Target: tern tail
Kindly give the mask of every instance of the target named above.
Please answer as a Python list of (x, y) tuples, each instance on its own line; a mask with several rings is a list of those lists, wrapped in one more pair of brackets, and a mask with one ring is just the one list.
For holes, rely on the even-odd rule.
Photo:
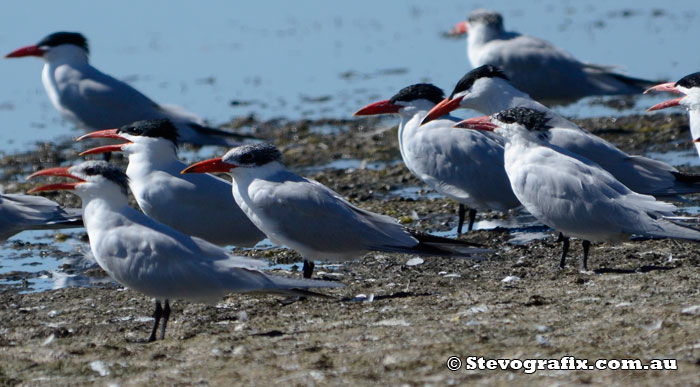
[(670, 217), (657, 218), (655, 223), (660, 227), (650, 230), (646, 230), (641, 233), (632, 233), (646, 237), (657, 239), (667, 239), (665, 238), (677, 239), (700, 242), (700, 230), (691, 226), (682, 223)]
[(267, 286), (259, 291), (263, 293), (269, 293), (303, 297), (308, 296), (316, 297), (333, 298), (333, 296), (326, 295), (308, 290), (308, 288), (330, 288), (345, 287), (342, 283), (331, 281), (293, 278), (275, 275), (265, 274), (266, 279), (271, 282), (271, 286)]
[[(194, 123), (187, 124), (198, 133), (204, 136), (211, 137), (217, 137), (222, 139), (226, 144), (233, 145), (240, 145), (236, 144), (244, 140), (255, 139), (257, 140), (257, 138), (251, 135), (235, 133), (205, 126)], [(236, 141), (236, 143), (231, 142), (232, 141)]]
[(439, 256), (445, 256), (482, 259), (483, 257), (477, 254), (482, 254), (493, 253), (492, 249), (484, 248), (482, 244), (461, 240), (442, 237), (422, 233), (412, 230), (408, 230), (414, 238), (418, 240), (418, 244), (411, 247), (397, 246), (386, 246), (382, 250), (387, 251), (413, 254)]
[(632, 77), (617, 73), (611, 73), (606, 74), (611, 77), (633, 88), (637, 88), (641, 91), (645, 90), (658, 84), (664, 81), (654, 81), (638, 78)]

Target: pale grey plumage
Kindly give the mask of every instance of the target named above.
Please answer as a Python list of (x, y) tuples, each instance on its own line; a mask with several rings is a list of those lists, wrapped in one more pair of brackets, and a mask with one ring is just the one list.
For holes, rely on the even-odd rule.
[(585, 63), (581, 62), (567, 52), (542, 39), (504, 30), (502, 18), (497, 12), (485, 10), (474, 10), (468, 20), (467, 53), (473, 68), (488, 64), (501, 67), (518, 89), (523, 90), (536, 100), (546, 104), (564, 104), (573, 102), (581, 98), (594, 95), (638, 94), (655, 82), (630, 77), (614, 72), (614, 67)]
[[(346, 261), (358, 258), (372, 250), (421, 254), (466, 256), (485, 251), (470, 247), (468, 242), (428, 236), (409, 230), (397, 223), (395, 219), (358, 208), (330, 189), (315, 181), (304, 178), (289, 171), (278, 159), (259, 165), (256, 157), (248, 158), (242, 148), (233, 148), (221, 160), (234, 166), (230, 172), (233, 177), (233, 195), (237, 203), (255, 225), (267, 235), (273, 243), (286, 246), (297, 251), (306, 259), (313, 260)], [(259, 149), (266, 154), (270, 152), (266, 149)]]
[[(83, 201), (85, 225), (94, 257), (101, 267), (120, 284), (158, 299), (181, 299), (204, 302), (212, 302), (231, 292), (266, 292), (296, 294), (295, 288), (336, 287), (343, 285), (331, 282), (294, 279), (269, 275), (258, 270), (266, 264), (249, 258), (229, 255), (225, 250), (201, 239), (183, 234), (129, 207), (127, 198), (118, 185), (105, 178), (105, 174), (85, 175), (85, 163), (71, 168), (69, 172), (88, 181), (74, 188)], [(105, 168), (117, 168), (105, 163)]]
[(18, 194), (0, 194), (0, 241), (3, 241), (20, 232), (26, 230), (57, 229), (65, 228), (82, 227), (82, 210), (78, 209), (62, 208), (58, 203), (42, 197)]
[(549, 132), (549, 139), (552, 144), (594, 161), (633, 191), (656, 196), (669, 196), (699, 192), (700, 184), (684, 177), (682, 173), (669, 164), (642, 156), (630, 155), (624, 152), (609, 142), (587, 131), (531, 98), (529, 95), (519, 90), (507, 80), (499, 77), (483, 77), (478, 79), (466, 90), (455, 90), (454, 96), (462, 97), (459, 107), (473, 109), (485, 114), (493, 114), (506, 109), (516, 107), (525, 107), (546, 113), (552, 128)]

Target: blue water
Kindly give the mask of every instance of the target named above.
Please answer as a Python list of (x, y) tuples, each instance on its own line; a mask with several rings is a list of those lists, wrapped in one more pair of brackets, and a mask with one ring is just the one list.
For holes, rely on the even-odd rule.
[(700, 166), (700, 157), (695, 149), (691, 149), (687, 150), (674, 150), (666, 152), (649, 152), (645, 155), (656, 160), (662, 161), (675, 166), (693, 166), (695, 167)]
[[(346, 117), (364, 104), (390, 96), (404, 86), (425, 80), (449, 90), (469, 68), (464, 40), (444, 39), (440, 34), (484, 2), (457, 0), (433, 2), (395, 0), (338, 2), (321, 1), (193, 2), (183, 0), (98, 2), (67, 0), (47, 2), (5, 2), (0, 18), (0, 54), (37, 41), (57, 29), (83, 32), (90, 39), (92, 64), (111, 75), (127, 81), (158, 102), (179, 104), (216, 124), (252, 112), (263, 118), (283, 116), (290, 118), (327, 116)], [(548, 39), (586, 61), (620, 66), (631, 74), (639, 77), (676, 79), (698, 69), (700, 51), (689, 47), (700, 32), (700, 2), (681, 1), (660, 5), (651, 1), (624, 1), (585, 3), (570, 1), (535, 1), (523, 3), (502, 0), (488, 2), (488, 7), (503, 12), (507, 28)], [(0, 60), (0, 151), (14, 151), (31, 142), (49, 140), (60, 134), (74, 134), (49, 103), (39, 79), (43, 61), (34, 58)], [(580, 116), (614, 114), (611, 110), (583, 101), (563, 110), (566, 114)], [(663, 98), (643, 98), (633, 111), (639, 112)]]
[[(74, 274), (63, 271), (64, 264), (68, 264), (72, 270), (80, 271), (95, 265), (89, 253), (89, 245), (74, 238), (69, 238), (64, 241), (54, 239), (55, 232), (49, 231), (24, 231), (12, 237), (6, 242), (0, 244), (0, 274), (18, 272), (20, 277), (26, 281), (23, 286), (29, 291), (39, 291), (79, 284), (88, 284), (101, 281), (98, 279), (91, 279), (80, 274)], [(4, 286), (18, 286), (23, 281), (9, 278), (0, 278), (0, 289)], [(74, 236), (78, 234), (66, 230), (65, 234)], [(14, 241), (27, 242), (31, 244), (19, 244)], [(57, 254), (57, 251), (68, 254)]]

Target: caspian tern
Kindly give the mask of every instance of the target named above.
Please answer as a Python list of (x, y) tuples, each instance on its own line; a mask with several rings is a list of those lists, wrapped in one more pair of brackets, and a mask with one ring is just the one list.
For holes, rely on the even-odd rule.
[(390, 99), (371, 104), (357, 111), (354, 116), (362, 116), (384, 114), (397, 114), (401, 119), (398, 132), (400, 150), (404, 163), (413, 174), (438, 192), (458, 202), (459, 208), (458, 234), (461, 234), (466, 210), (469, 209), (469, 230), (471, 232), (477, 210), (493, 210), (504, 211), (521, 206), (513, 193), (503, 166), (503, 139), (499, 136), (484, 132), (460, 130), (452, 127), (457, 120), (450, 117), (442, 117), (422, 126), (419, 124), (431, 108), (445, 98), (442, 90), (431, 84), (416, 84), (402, 89)]
[(82, 199), (85, 226), (89, 237), (91, 250), (98, 264), (116, 281), (122, 285), (155, 298), (155, 321), (148, 341), (154, 341), (161, 316), (163, 321), (160, 339), (163, 339), (170, 311), (169, 300), (174, 299), (211, 303), (232, 292), (258, 293), (263, 292), (300, 295), (318, 295), (301, 289), (305, 288), (338, 287), (343, 285), (332, 282), (296, 279), (265, 274), (258, 269), (265, 265), (257, 260), (236, 256), (231, 256), (223, 249), (196, 237), (190, 237), (156, 221), (128, 206), (127, 187), (128, 176), (118, 168), (103, 161), (87, 161), (75, 166), (46, 169), (35, 173), (29, 177), (44, 176), (61, 176), (76, 180), (72, 182), (52, 184), (36, 188), (31, 191), (72, 190)]
[(180, 141), (200, 145), (234, 146), (247, 137), (238, 134), (204, 126), (201, 118), (180, 108), (159, 105), (129, 85), (101, 72), (89, 64), (88, 57), (89, 51), (86, 38), (81, 33), (65, 32), (57, 32), (47, 36), (36, 44), (20, 48), (6, 55), (5, 58), (35, 56), (43, 58), (45, 62), (42, 74), (43, 85), (53, 105), (65, 119), (86, 130), (96, 130), (119, 127), (138, 120), (164, 118), (169, 118), (177, 125), (180, 132)]
[(81, 209), (63, 208), (57, 203), (46, 198), (34, 196), (18, 194), (0, 194), (0, 242), (5, 240), (18, 233), (25, 230), (37, 230), (71, 228), (83, 226)]
[(484, 249), (473, 248), (476, 244), (464, 241), (432, 236), (407, 229), (391, 218), (361, 209), (351, 204), (339, 194), (319, 183), (299, 176), (286, 169), (278, 149), (271, 144), (253, 144), (233, 148), (222, 157), (199, 162), (185, 169), (181, 173), (195, 173), (214, 172), (229, 173), (233, 179), (233, 196), (238, 204), (258, 228), (264, 232), (273, 243), (286, 246), (300, 253), (305, 261), (304, 276), (309, 277), (313, 270), (313, 260), (346, 261), (358, 258), (370, 251), (381, 251), (414, 254), (454, 256), (468, 256), (472, 253), (484, 252)]
[(231, 183), (209, 174), (193, 175), (185, 175), (179, 174), (187, 165), (177, 159), (177, 145), (178, 129), (167, 119), (155, 119), (135, 122), (117, 129), (110, 129), (94, 132), (81, 136), (78, 140), (89, 138), (112, 138), (126, 141), (121, 144), (103, 146), (85, 151), (81, 155), (111, 152), (124, 152), (128, 157), (129, 162), (126, 173), (129, 178), (129, 186), (139, 206), (145, 214), (183, 233), (201, 238), (218, 245), (230, 245), (251, 247), (266, 237), (248, 218), (231, 197)]
[(651, 111), (668, 108), (674, 106), (680, 106), (684, 107), (688, 110), (691, 136), (700, 157), (700, 72), (687, 75), (675, 83), (663, 83), (655, 86), (645, 91), (645, 94), (650, 91), (664, 91), (683, 94), (685, 96), (666, 101), (650, 107), (647, 111)]
[(459, 81), (451, 95), (433, 108), (423, 120), (423, 124), (449, 113), (457, 108), (466, 108), (475, 110), (483, 114), (493, 114), (509, 108), (518, 107), (525, 107), (546, 113), (551, 127), (549, 131), (550, 143), (594, 161), (633, 191), (656, 196), (672, 196), (700, 192), (700, 176), (685, 174), (668, 164), (642, 156), (629, 155), (603, 139), (592, 134), (543, 105), (537, 102), (513, 86), (504, 73), (494, 66), (486, 65), (470, 71)]
[(657, 82), (631, 77), (614, 72), (614, 67), (581, 62), (565, 51), (544, 40), (515, 32), (504, 31), (503, 17), (495, 11), (476, 9), (469, 15), (467, 21), (460, 22), (451, 30), (452, 35), (467, 34), (467, 52), (469, 60), (474, 68), (487, 64), (501, 67), (517, 88), (526, 92), (536, 100), (546, 104), (567, 104), (588, 96), (603, 95), (637, 94)]
[(658, 201), (652, 196), (633, 192), (609, 173), (590, 160), (550, 143), (551, 128), (546, 113), (529, 108), (515, 107), (493, 115), (468, 119), (458, 123), (458, 127), (490, 131), (496, 131), (506, 139), (504, 158), (505, 166), (513, 191), (525, 208), (540, 221), (563, 234), (564, 242), (560, 268), (564, 265), (569, 246), (568, 237), (576, 237), (583, 240), (583, 269), (587, 271), (587, 260), (590, 241), (606, 241), (613, 242), (627, 239), (633, 235), (655, 238), (670, 238), (700, 241), (700, 231), (676, 224), (663, 217), (670, 216), (676, 208), (673, 204)]

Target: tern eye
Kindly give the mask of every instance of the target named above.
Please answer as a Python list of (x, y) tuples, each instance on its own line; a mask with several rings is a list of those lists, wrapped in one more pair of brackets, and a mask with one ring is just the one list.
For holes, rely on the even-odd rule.
[(240, 161), (243, 162), (248, 162), (252, 161), (253, 157), (252, 154), (248, 153), (247, 154), (243, 154), (240, 158)]
[(138, 135), (142, 133), (142, 131), (140, 128), (134, 127), (129, 127), (124, 130), (124, 132), (126, 132), (128, 134)]

